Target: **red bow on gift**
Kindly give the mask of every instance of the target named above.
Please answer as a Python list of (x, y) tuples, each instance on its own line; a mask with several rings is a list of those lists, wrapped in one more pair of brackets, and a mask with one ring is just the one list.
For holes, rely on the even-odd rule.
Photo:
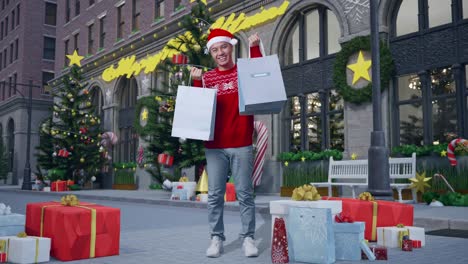
[(335, 222), (340, 223), (353, 223), (354, 221), (350, 215), (344, 213), (340, 213), (336, 215), (335, 216)]
[(183, 186), (182, 185), (178, 185), (177, 188), (178, 189), (183, 189)]

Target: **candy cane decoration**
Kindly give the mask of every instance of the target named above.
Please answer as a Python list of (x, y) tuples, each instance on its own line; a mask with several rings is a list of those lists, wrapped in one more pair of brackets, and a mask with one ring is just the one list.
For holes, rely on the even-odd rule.
[(449, 160), (451, 166), (456, 166), (457, 164), (457, 160), (456, 160), (454, 152), (457, 144), (462, 143), (463, 143), (467, 140), (459, 138), (453, 140), (448, 144), (447, 151), (447, 156)]
[(140, 146), (138, 152), (137, 162), (139, 166), (142, 166), (143, 164), (144, 154), (144, 150), (142, 146)]
[(257, 142), (256, 146), (257, 148), (257, 152), (254, 161), (254, 165), (252, 177), (253, 182), (254, 186), (258, 186), (260, 184), (263, 171), (264, 162), (268, 139), (268, 131), (266, 127), (263, 123), (259, 121), (255, 121), (254, 124), (254, 128), (257, 134)]

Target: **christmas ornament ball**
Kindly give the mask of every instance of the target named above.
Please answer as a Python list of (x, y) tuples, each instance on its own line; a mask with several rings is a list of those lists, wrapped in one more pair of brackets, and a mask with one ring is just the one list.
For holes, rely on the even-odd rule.
[(80, 158), (80, 162), (83, 163), (85, 162), (85, 159), (84, 158)]
[(186, 141), (186, 139), (184, 138), (179, 138), (179, 142), (182, 144), (184, 144)]

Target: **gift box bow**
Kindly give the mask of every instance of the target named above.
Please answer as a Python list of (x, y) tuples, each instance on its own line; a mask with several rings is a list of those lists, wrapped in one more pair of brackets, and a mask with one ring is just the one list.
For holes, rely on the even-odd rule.
[(179, 181), (180, 182), (189, 182), (189, 180), (187, 176), (184, 176), (180, 178)]
[(375, 200), (371, 193), (367, 192), (364, 192), (359, 195), (359, 200), (369, 201), (373, 201)]
[(340, 213), (336, 215), (335, 216), (335, 222), (340, 223), (354, 223), (354, 222), (353, 218), (349, 215), (344, 213)]
[(321, 197), (317, 190), (315, 186), (305, 184), (305, 185), (298, 187), (293, 190), (292, 199), (292, 200), (301, 201), (301, 200), (308, 201), (316, 201), (321, 199)]
[(79, 199), (74, 195), (68, 195), (61, 197), (61, 204), (65, 206), (74, 206), (79, 205)]

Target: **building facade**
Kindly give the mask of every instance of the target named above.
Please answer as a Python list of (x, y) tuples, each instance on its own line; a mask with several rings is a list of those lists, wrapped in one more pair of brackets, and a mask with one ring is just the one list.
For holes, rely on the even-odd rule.
[[(368, 36), (370, 32), (369, 0), (291, 0), (285, 13), (274, 20), (237, 35), (241, 43), (236, 53), (241, 56), (246, 54), (247, 35), (257, 31), (263, 41), (267, 54), (279, 54), (289, 103), (279, 115), (255, 116), (267, 124), (270, 134), (264, 173), (259, 192), (278, 192), (281, 181), (280, 164), (275, 160), (278, 154), (285, 151), (300, 150), (318, 151), (331, 148), (344, 151), (346, 159), (352, 152), (365, 159), (369, 147), (372, 128), (372, 103), (358, 105), (343, 101), (333, 82), (333, 65), (342, 45), (359, 36)], [(389, 147), (405, 144), (426, 145), (446, 141), (447, 134), (455, 134), (461, 137), (468, 137), (467, 97), (468, 61), (468, 0), (381, 0), (379, 6), (380, 35), (390, 49), (395, 67), (389, 87), (385, 87), (382, 98), (383, 126)], [(160, 52), (168, 41), (181, 32), (177, 21), (190, 11), (190, 0), (98, 0), (92, 1), (58, 0), (56, 59), (55, 69), (59, 78), (66, 70), (66, 55), (76, 50), (84, 56), (83, 69), (103, 121), (104, 130), (118, 133), (119, 143), (113, 150), (114, 161), (135, 161), (138, 146), (144, 144), (133, 128), (136, 101), (149, 93), (150, 86), (158, 88), (165, 77), (156, 72), (145, 73), (141, 71), (131, 77), (103, 78), (103, 72), (110, 67), (115, 67), (134, 54), (137, 61)], [(230, 1), (207, 1), (213, 18), (225, 17), (233, 13), (251, 15), (284, 4), (283, 0), (261, 0), (247, 1), (234, 0)], [(147, 188), (152, 179), (142, 171), (138, 171), (140, 188)]]
[(31, 169), (35, 171), (35, 164), (34, 153), (39, 141), (38, 131), (39, 125), (50, 113), (50, 108), (52, 104), (52, 99), (47, 82), (54, 78), (56, 14), (56, 0), (37, 1), (17, 0), (1, 0), (0, 5), (0, 138), (5, 144), (7, 150), (9, 175), (5, 183), (21, 185), (23, 177), (26, 158), (26, 150), (28, 119), (27, 105), (29, 96), (29, 83), (33, 85), (32, 91), (31, 146)]

